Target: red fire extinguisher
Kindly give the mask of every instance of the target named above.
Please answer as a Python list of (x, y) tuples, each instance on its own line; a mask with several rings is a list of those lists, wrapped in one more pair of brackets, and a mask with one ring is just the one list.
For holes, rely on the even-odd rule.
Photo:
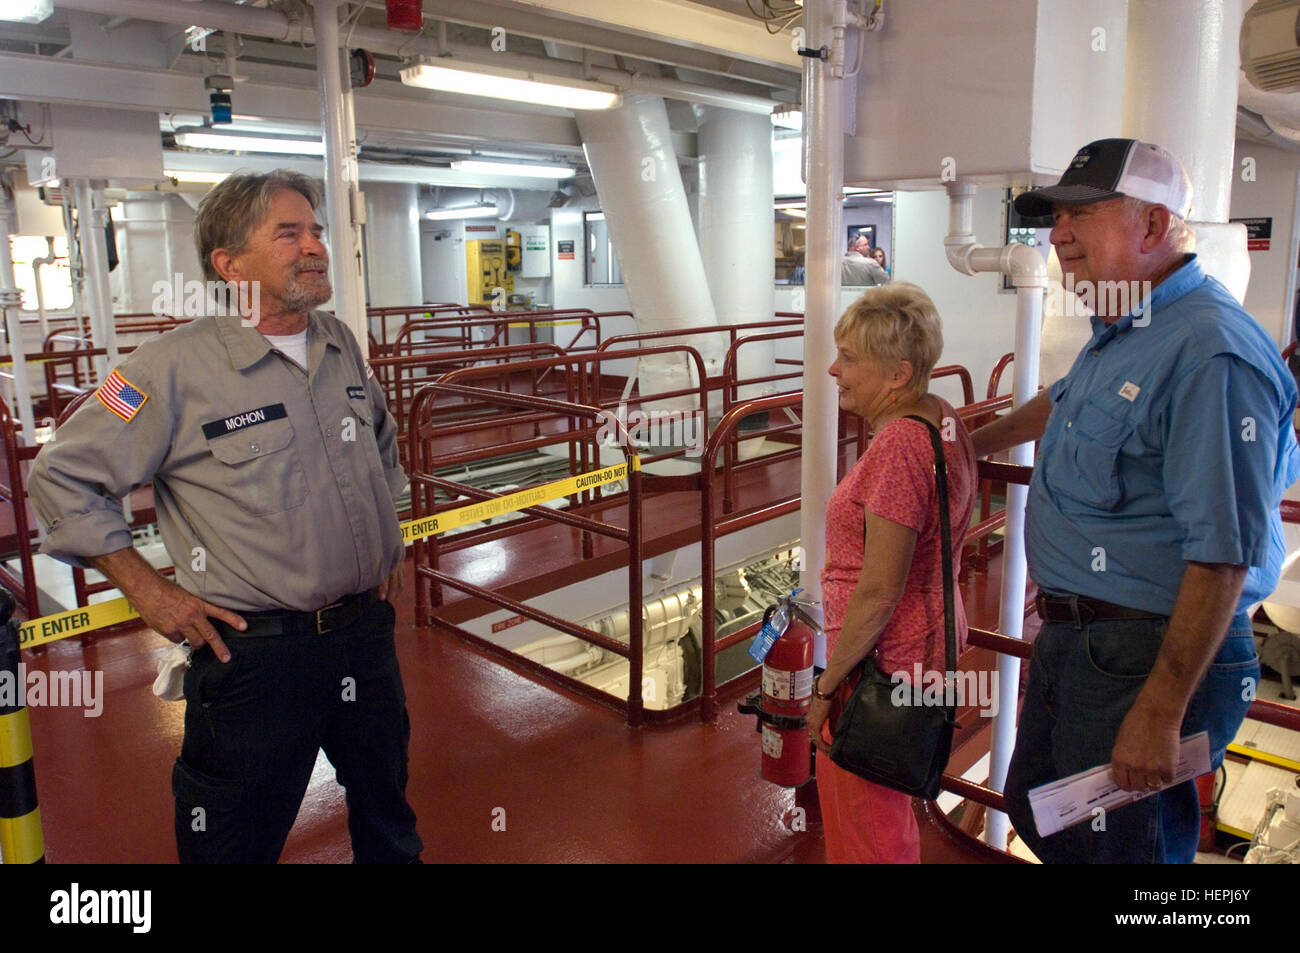
[(787, 599), (782, 599), (781, 605), (768, 609), (755, 647), (774, 637), (762, 655), (762, 695), (752, 695), (739, 705), (741, 713), (756, 715), (761, 739), (761, 777), (778, 785), (796, 787), (809, 780), (811, 756), (806, 720), (812, 697), (813, 671), (814, 623)]

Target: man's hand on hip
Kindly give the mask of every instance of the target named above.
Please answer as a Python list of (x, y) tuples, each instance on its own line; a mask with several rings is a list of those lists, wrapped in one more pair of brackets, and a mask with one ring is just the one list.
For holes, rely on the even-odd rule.
[(228, 662), (231, 656), (229, 650), (210, 622), (210, 618), (216, 618), (242, 631), (247, 628), (245, 621), (233, 611), (205, 602), (159, 574), (131, 547), (93, 558), (88, 561), (123, 592), (146, 624), (172, 642), (186, 641), (196, 649), (208, 644), (221, 662)]

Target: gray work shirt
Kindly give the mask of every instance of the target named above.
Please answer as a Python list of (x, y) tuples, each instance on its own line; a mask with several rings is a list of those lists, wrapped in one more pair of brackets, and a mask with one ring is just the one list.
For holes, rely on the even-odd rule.
[(308, 370), (274, 349), (255, 327), (242, 326), (239, 316), (202, 318), (145, 342), (118, 366), (128, 404), (146, 398), (134, 412), (118, 401), (119, 415), (97, 396), (89, 398), (36, 457), (28, 486), (37, 513), (49, 533), (40, 551), (74, 564), (133, 545), (119, 499), (152, 480), (159, 528), (182, 588), (208, 601), (240, 612), (282, 608), (311, 611), (382, 583), (403, 558), (404, 548), (393, 502), (407, 483), (396, 450), (396, 425), (349, 329), (330, 315), (312, 311), (307, 327)]
[(869, 258), (854, 251), (849, 251), (842, 257), (841, 276), (841, 284), (845, 286), (874, 286), (886, 284), (890, 279), (888, 273), (873, 258)]

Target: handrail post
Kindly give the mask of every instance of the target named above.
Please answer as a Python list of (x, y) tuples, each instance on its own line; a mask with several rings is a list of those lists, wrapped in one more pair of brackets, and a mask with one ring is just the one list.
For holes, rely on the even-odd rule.
[(7, 864), (44, 863), (45, 851), (37, 797), (29, 716), (23, 700), (23, 681), (19, 667), (18, 625), (12, 620), (14, 600), (9, 592), (0, 588), (0, 675), (11, 677), (18, 693), (12, 705), (0, 704), (0, 781), (7, 789), (0, 792), (0, 802), (6, 806), (0, 817), (0, 862)]

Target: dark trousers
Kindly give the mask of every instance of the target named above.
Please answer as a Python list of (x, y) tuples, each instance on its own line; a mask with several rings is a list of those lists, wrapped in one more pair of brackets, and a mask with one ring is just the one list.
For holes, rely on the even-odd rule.
[(208, 647), (195, 652), (185, 679), (186, 714), (183, 747), (173, 773), (178, 851), (181, 863), (276, 863), (295, 819), (320, 749), (324, 750), (345, 790), (352, 849), (357, 863), (407, 863), (419, 856), (422, 846), (405, 793), (410, 726), (394, 644), (395, 611), (389, 602), (374, 600), (356, 623), (320, 636), (227, 637), (232, 661), (222, 664)]
[[(1118, 731), (1155, 663), (1166, 628), (1165, 619), (1106, 620), (1077, 628), (1067, 623), (1045, 623), (1037, 638), (1015, 747), (1005, 786), (1007, 811), (1018, 834), (1044, 863), (1191, 863), (1195, 856), (1200, 824), (1200, 808), (1194, 781), (1189, 781), (1085, 821), (1045, 838), (1038, 834), (1029, 805), (1028, 791), (1042, 784), (1109, 762)], [(1182, 736), (1208, 731), (1211, 767), (1217, 769), (1254, 696), (1260, 672), (1250, 628), (1231, 629), (1188, 706), (1181, 729)]]

